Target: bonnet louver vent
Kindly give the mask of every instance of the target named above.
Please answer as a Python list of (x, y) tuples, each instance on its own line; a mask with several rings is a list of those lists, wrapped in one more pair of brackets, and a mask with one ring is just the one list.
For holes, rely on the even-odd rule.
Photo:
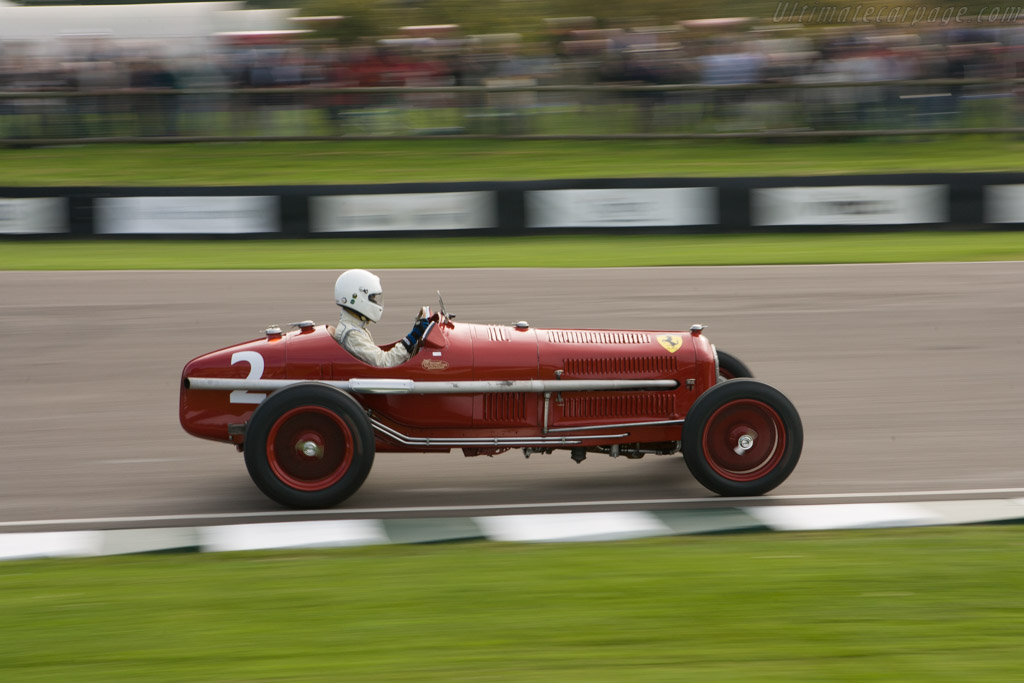
[(483, 420), (490, 422), (504, 422), (523, 423), (526, 418), (526, 394), (518, 393), (498, 393), (494, 394), (483, 394)]
[(674, 411), (674, 396), (664, 394), (634, 394), (621, 396), (601, 396), (569, 397), (565, 399), (564, 416), (568, 418), (588, 418), (592, 419), (650, 417), (667, 417)]
[(615, 376), (624, 378), (672, 374), (677, 371), (677, 362), (675, 356), (657, 356), (651, 357), (579, 359), (564, 359), (563, 366), (567, 377), (604, 376)]
[(488, 338), (489, 340), (499, 342), (506, 342), (510, 341), (509, 332), (510, 328), (499, 326), (487, 326)]
[(647, 344), (650, 340), (649, 335), (644, 333), (628, 332), (591, 331), (563, 330), (559, 331), (549, 331), (546, 336), (549, 343), (576, 344)]

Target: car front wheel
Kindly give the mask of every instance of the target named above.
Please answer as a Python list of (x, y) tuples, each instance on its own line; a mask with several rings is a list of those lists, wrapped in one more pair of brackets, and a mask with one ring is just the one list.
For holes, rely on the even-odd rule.
[(685, 419), (683, 431), (683, 455), (688, 468), (697, 480), (708, 489), (722, 496), (757, 496), (774, 489), (788, 477), (795, 467), (801, 454), (803, 439), (802, 423), (794, 406), (780, 391), (764, 383), (748, 379), (737, 379), (715, 385), (697, 399)]

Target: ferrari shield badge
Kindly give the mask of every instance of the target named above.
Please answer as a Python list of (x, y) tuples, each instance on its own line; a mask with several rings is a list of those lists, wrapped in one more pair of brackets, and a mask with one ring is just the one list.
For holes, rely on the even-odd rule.
[(674, 353), (680, 349), (682, 345), (682, 336), (678, 335), (671, 335), (667, 334), (665, 335), (661, 335), (657, 337), (658, 342), (667, 350), (671, 353)]

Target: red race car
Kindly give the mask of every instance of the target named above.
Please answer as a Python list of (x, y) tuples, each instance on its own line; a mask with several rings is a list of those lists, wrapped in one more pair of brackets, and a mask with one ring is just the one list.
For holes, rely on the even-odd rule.
[(519, 448), (527, 455), (567, 450), (578, 463), (590, 452), (628, 458), (683, 453), (688, 468), (701, 484), (721, 496), (756, 496), (774, 489), (790, 475), (800, 456), (803, 438), (801, 420), (792, 403), (776, 388), (750, 378), (750, 371), (738, 359), (715, 349), (698, 324), (684, 331), (576, 329), (537, 329), (524, 322), (506, 325), (455, 322), (442, 306), (437, 313), (422, 312), (431, 322), (409, 361), (392, 368), (376, 368), (355, 358), (334, 340), (332, 327), (307, 321), (294, 324), (295, 331), (267, 328), (265, 337), (202, 355), (184, 366), (180, 394), (180, 422), (190, 435), (236, 444), (256, 485), (274, 501), (297, 509), (330, 507), (353, 495), (369, 474), (376, 452), (447, 452), (456, 447), (468, 456), (492, 455)]

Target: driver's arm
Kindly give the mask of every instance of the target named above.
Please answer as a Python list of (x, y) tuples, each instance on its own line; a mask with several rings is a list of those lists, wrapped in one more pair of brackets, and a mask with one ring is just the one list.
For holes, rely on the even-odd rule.
[(374, 343), (371, 337), (363, 330), (353, 330), (344, 338), (344, 347), (353, 355), (364, 362), (377, 367), (394, 367), (407, 361), (411, 356), (404, 343), (395, 344), (391, 349), (384, 351)]

